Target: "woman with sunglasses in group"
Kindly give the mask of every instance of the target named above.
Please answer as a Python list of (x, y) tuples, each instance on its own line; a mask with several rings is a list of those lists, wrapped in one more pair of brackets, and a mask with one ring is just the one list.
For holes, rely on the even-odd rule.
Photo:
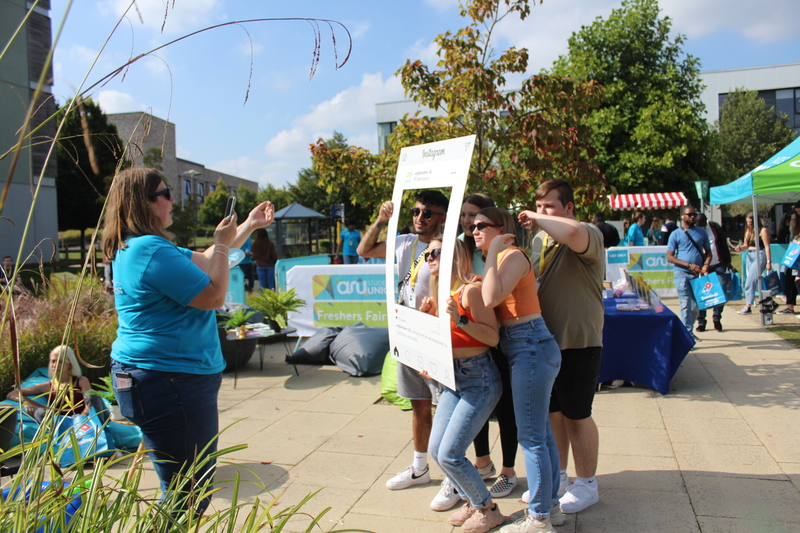
[[(504, 522), (504, 518), (485, 485), (479, 471), (466, 457), (466, 451), (488, 418), (501, 395), (502, 389), (500, 374), (492, 358), (489, 348), (498, 342), (497, 320), (493, 311), (484, 305), (480, 287), (480, 278), (473, 275), (471, 255), (463, 242), (456, 240), (452, 271), (452, 287), (445, 306), (435, 305), (438, 286), (441, 251), (441, 238), (432, 240), (425, 255), (431, 274), (431, 295), (422, 302), (420, 311), (436, 314), (437, 307), (449, 315), (454, 364), (455, 390), (444, 387), (438, 404), (431, 431), (428, 448), (432, 458), (467, 502), (449, 518), (450, 524), (463, 527), (466, 533), (484, 533)], [(423, 371), (423, 376), (430, 377)]]
[(524, 517), (513, 524), (504, 527), (503, 531), (518, 533), (532, 531), (553, 532), (552, 526), (564, 524), (565, 519), (558, 506), (559, 456), (548, 415), (551, 390), (561, 365), (561, 354), (557, 343), (542, 319), (536, 287), (536, 279), (529, 257), (517, 246), (516, 223), (508, 212), (497, 208), (485, 208), (476, 215), (472, 230), (476, 246), (486, 252), (483, 283), (481, 289), (485, 306), (495, 309), (500, 329), (500, 348), (507, 358), (510, 366), (514, 409), (516, 417), (518, 440), (524, 454), (530, 498), (529, 508)]
[[(103, 227), (103, 256), (113, 267), (113, 287), (119, 323), (117, 337), (112, 346), (112, 381), (122, 414), (141, 429), (164, 495), (176, 488), (174, 476), (193, 474), (191, 482), (174, 495), (173, 508), (188, 508), (200, 513), (209, 505), (210, 496), (192, 502), (191, 484), (213, 478), (214, 462), (206, 457), (215, 451), (218, 428), (217, 398), (225, 365), (221, 352), (214, 310), (224, 305), (229, 279), (228, 255), (230, 249), (240, 246), (252, 232), (273, 222), (274, 210), (271, 202), (263, 202), (253, 209), (245, 222), (237, 227), (235, 213), (221, 221), (214, 231), (214, 245), (202, 253), (178, 247), (171, 242), (167, 229), (172, 223), (172, 208), (175, 201), (158, 172), (147, 167), (121, 171), (112, 182)], [(188, 467), (196, 460), (198, 464), (207, 461), (192, 474)]]

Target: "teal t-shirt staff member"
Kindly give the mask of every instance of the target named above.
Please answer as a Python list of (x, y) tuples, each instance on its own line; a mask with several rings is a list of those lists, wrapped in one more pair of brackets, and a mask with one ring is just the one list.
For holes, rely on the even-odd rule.
[[(217, 399), (224, 365), (213, 311), (223, 305), (229, 280), (228, 249), (239, 247), (252, 232), (271, 223), (275, 214), (271, 202), (263, 202), (251, 211), (246, 221), (237, 227), (235, 213), (221, 221), (214, 231), (214, 246), (201, 253), (174, 246), (166, 230), (171, 224), (174, 199), (157, 171), (149, 168), (126, 169), (116, 176), (110, 189), (103, 230), (103, 259), (112, 263), (114, 296), (119, 319), (117, 338), (112, 345), (112, 380), (122, 414), (141, 428), (162, 490), (166, 492), (173, 477), (194, 460), (208, 444), (205, 454), (215, 451), (218, 426)], [(195, 479), (213, 480), (214, 461), (210, 460), (193, 474)], [(200, 514), (209, 505), (210, 497), (203, 495), (196, 501), (187, 504)]]
[(357, 251), (358, 246), (361, 241), (361, 234), (356, 228), (356, 222), (348, 219), (346, 228), (340, 232), (340, 240), (338, 245), (337, 254), (342, 256), (343, 262), (345, 264), (357, 264), (359, 257)]

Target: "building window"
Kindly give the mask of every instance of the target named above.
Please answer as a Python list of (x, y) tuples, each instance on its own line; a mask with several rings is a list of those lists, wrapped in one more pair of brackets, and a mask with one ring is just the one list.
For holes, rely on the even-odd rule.
[(213, 193), (215, 190), (215, 184), (209, 184), (209, 193)]
[(198, 183), (197, 186), (199, 199), (201, 200), (205, 197), (204, 188), (204, 183)]
[(188, 200), (191, 196), (193, 191), (192, 190), (192, 185), (191, 180), (184, 180), (184, 198)]
[(385, 150), (387, 141), (389, 136), (395, 131), (397, 123), (395, 122), (388, 122), (384, 123), (379, 123), (378, 126), (379, 146), (378, 147), (379, 151)]

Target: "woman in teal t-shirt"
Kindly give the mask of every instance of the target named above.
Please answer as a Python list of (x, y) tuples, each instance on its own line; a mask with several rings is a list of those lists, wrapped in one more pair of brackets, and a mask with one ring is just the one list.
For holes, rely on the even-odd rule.
[[(173, 477), (199, 457), (215, 451), (218, 428), (217, 398), (224, 365), (213, 311), (224, 304), (229, 279), (228, 254), (230, 248), (239, 247), (252, 232), (273, 222), (274, 208), (270, 202), (263, 202), (251, 211), (246, 221), (237, 227), (235, 213), (221, 221), (214, 231), (214, 245), (202, 253), (174, 246), (166, 229), (172, 222), (172, 207), (175, 200), (155, 169), (140, 168), (123, 171), (116, 176), (110, 189), (103, 231), (103, 258), (112, 264), (112, 282), (119, 322), (117, 337), (112, 346), (112, 381), (122, 414), (141, 428), (162, 489), (165, 493)], [(214, 460), (209, 460), (192, 474), (194, 479), (213, 480)], [(190, 504), (198, 513), (206, 509), (211, 496)]]

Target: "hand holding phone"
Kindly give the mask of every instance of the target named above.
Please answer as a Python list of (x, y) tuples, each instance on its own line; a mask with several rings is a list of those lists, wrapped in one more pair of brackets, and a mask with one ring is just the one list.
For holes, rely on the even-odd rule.
[(228, 218), (233, 214), (236, 202), (236, 197), (232, 196), (228, 198), (226, 207), (225, 216), (227, 218)]

